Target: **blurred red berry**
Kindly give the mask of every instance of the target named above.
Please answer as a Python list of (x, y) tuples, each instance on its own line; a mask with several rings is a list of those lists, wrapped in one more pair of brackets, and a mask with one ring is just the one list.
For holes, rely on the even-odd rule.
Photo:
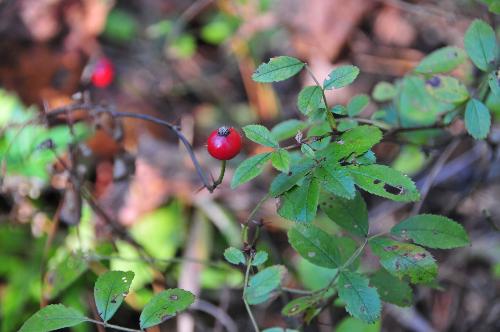
[(229, 160), (233, 158), (241, 151), (242, 145), (242, 139), (240, 134), (233, 128), (223, 127), (213, 131), (210, 135), (207, 141), (207, 145), (208, 151), (212, 157), (221, 160)]
[(114, 76), (114, 67), (112, 63), (109, 59), (105, 58), (100, 58), (94, 66), (92, 74), (91, 79), (93, 85), (99, 88), (104, 88), (108, 86), (112, 83)]

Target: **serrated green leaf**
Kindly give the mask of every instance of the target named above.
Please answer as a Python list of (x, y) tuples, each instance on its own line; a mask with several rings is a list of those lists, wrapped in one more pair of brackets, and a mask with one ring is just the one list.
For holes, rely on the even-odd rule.
[(279, 146), (277, 141), (275, 138), (267, 128), (261, 125), (252, 124), (254, 125), (248, 125), (242, 128), (247, 138), (261, 145), (275, 148)]
[(256, 177), (263, 171), (263, 167), (267, 161), (271, 160), (272, 153), (268, 152), (268, 153), (259, 154), (249, 158), (242, 162), (236, 169), (231, 182), (231, 188), (233, 189), (246, 182), (247, 182)]
[(370, 193), (397, 201), (407, 202), (420, 200), (420, 195), (413, 181), (405, 175), (399, 172), (394, 169), (383, 165), (373, 164), (371, 165), (350, 166), (344, 167), (349, 171), (357, 186)]
[(284, 316), (293, 317), (299, 315), (303, 313), (321, 299), (321, 297), (312, 295), (310, 296), (305, 296), (297, 298), (291, 301), (284, 306), (281, 312)]
[(54, 266), (51, 266), (47, 272), (47, 282), (45, 282), (43, 291), (44, 295), (47, 299), (53, 299), (74, 282), (87, 270), (88, 266), (87, 260), (85, 260), (82, 253), (78, 252), (79, 253), (65, 253), (64, 258)]
[(412, 283), (428, 283), (433, 281), (437, 275), (437, 266), (435, 261), (431, 254), (421, 247), (407, 243), (403, 243), (384, 238), (375, 238), (369, 241), (370, 246), (374, 254), (380, 258), (380, 262), (383, 267), (392, 274), (400, 278), (404, 276), (409, 276)]
[(257, 266), (262, 264), (266, 262), (268, 258), (268, 253), (264, 251), (257, 251), (253, 258), (252, 263), (253, 266)]
[(386, 82), (380, 82), (376, 84), (372, 93), (372, 98), (377, 101), (380, 102), (384, 102), (389, 101), (395, 97), (397, 93), (397, 91), (394, 85), (390, 83)]
[(385, 270), (381, 269), (374, 274), (374, 275), (370, 277), (370, 284), (375, 287), (376, 287), (380, 296), (383, 301), (398, 305), (403, 307), (410, 306), (413, 300), (413, 292), (410, 286), (405, 282), (399, 278), (392, 275)]
[(327, 164), (316, 168), (314, 172), (314, 175), (320, 182), (321, 187), (325, 190), (334, 195), (350, 199), (354, 198), (356, 192), (353, 179), (352, 178), (347, 171), (340, 169), (331, 167)]
[(497, 70), (489, 74), (488, 79), (488, 83), (490, 87), (492, 93), (499, 99), (500, 99), (500, 69)]
[(415, 73), (426, 74), (433, 74), (450, 72), (464, 62), (466, 58), (466, 54), (464, 50), (460, 48), (452, 46), (447, 46), (434, 51), (428, 55), (423, 59), (421, 61), (415, 69)]
[[(307, 138), (313, 140), (308, 144), (314, 151), (323, 149), (328, 146), (331, 140), (331, 128), (328, 121), (320, 121), (320, 122), (310, 127), (307, 134)], [(320, 139), (316, 139), (312, 137), (323, 137)]]
[(259, 272), (250, 278), (246, 291), (244, 296), (248, 303), (253, 305), (261, 303), (266, 301), (270, 298), (272, 294), (280, 285), (282, 279), (286, 271), (285, 267), (280, 265), (273, 265), (275, 266), (268, 267)]
[(321, 87), (317, 86), (308, 86), (304, 88), (299, 92), (297, 103), (297, 106), (301, 113), (305, 115), (309, 114), (309, 112), (315, 111), (322, 107), (325, 108), (323, 98), (323, 91)]
[(290, 157), (288, 151), (284, 149), (278, 149), (272, 153), (272, 155), (271, 159), (273, 167), (282, 172), (288, 172), (290, 164)]
[(456, 222), (444, 216), (428, 214), (423, 214), (410, 217), (392, 228), (391, 233), (402, 237), (406, 239), (410, 238), (416, 243), (431, 248), (448, 249), (466, 246), (470, 244), (468, 236), (466, 232), (462, 226)]
[(123, 272), (125, 271), (109, 271), (99, 276), (94, 287), (94, 296), (98, 313), (105, 323), (113, 316), (122, 303), (126, 295), (128, 294), (130, 286), (134, 277), (134, 273), (131, 271)]
[(277, 211), (280, 216), (286, 219), (299, 222), (310, 222), (315, 218), (317, 211), (319, 196), (319, 188), (320, 190), (318, 180), (311, 176), (307, 176), (300, 186), (296, 186), (290, 190), (286, 192), (281, 196), (278, 211)]
[(380, 320), (372, 324), (368, 324), (358, 319), (351, 317), (345, 317), (335, 328), (335, 332), (380, 332)]
[(448, 76), (436, 75), (431, 78), (426, 86), (429, 93), (435, 98), (441, 101), (448, 103), (457, 104), (461, 104), (469, 98), (469, 94), (467, 88), (457, 79), (453, 77)]
[(71, 327), (86, 321), (88, 319), (78, 311), (72, 308), (67, 307), (61, 304), (52, 304), (54, 305), (49, 305), (39, 310), (24, 323), (19, 332), (41, 332), (52, 331), (68, 327)]
[(332, 236), (314, 225), (298, 225), (288, 231), (288, 238), (291, 245), (303, 258), (316, 265), (329, 268), (336, 268), (340, 266), (341, 262), (341, 258), (340, 253), (334, 241), (332, 241)]
[(363, 237), (367, 235), (369, 230), (368, 215), (366, 204), (359, 192), (356, 191), (353, 199), (349, 199), (333, 196), (323, 196), (320, 203), (321, 210), (322, 209), (330, 219), (343, 228), (356, 235)]
[(311, 159), (301, 159), (298, 164), (292, 166), (289, 172), (277, 175), (271, 184), (270, 189), (270, 194), (272, 197), (276, 197), (291, 189), (295, 185), (309, 172), (314, 168), (315, 164)]
[(361, 94), (353, 97), (349, 102), (347, 106), (347, 112), (350, 117), (353, 117), (363, 112), (364, 110), (368, 105), (370, 101), (370, 99), (367, 95), (363, 94)]
[(290, 119), (279, 123), (271, 129), (271, 133), (277, 141), (281, 141), (295, 136), (298, 132), (304, 129), (308, 125), (304, 122), (296, 119)]
[(338, 67), (331, 71), (327, 78), (324, 80), (323, 87), (328, 90), (332, 89), (336, 89), (344, 87), (352, 83), (356, 79), (359, 74), (359, 68), (355, 66), (351, 65), (344, 65)]
[(190, 292), (179, 288), (168, 289), (154, 295), (152, 299), (145, 305), (140, 316), (140, 326), (141, 330), (157, 325), (169, 318), (176, 315), (179, 312), (186, 310), (195, 300), (195, 296)]
[(472, 99), (467, 103), (464, 117), (465, 121), (465, 126), (469, 134), (476, 139), (482, 139), (486, 138), (490, 130), (491, 122), (491, 116), (489, 111), (485, 105), (480, 101), (476, 99)]
[(342, 115), (347, 115), (347, 109), (344, 105), (340, 105), (340, 104), (332, 107), (330, 111), (335, 114)]
[(353, 316), (367, 323), (372, 323), (379, 319), (382, 305), (376, 289), (369, 286), (369, 280), (364, 276), (357, 273), (346, 271), (340, 272), (338, 283), (338, 291), (339, 297), (346, 305), (346, 310)]
[(242, 251), (238, 249), (233, 247), (230, 247), (225, 249), (224, 254), (224, 258), (230, 263), (235, 265), (242, 264), (246, 264), (246, 259)]
[(266, 83), (281, 81), (285, 80), (295, 75), (301, 71), (305, 64), (301, 61), (295, 58), (287, 56), (279, 56), (270, 59), (268, 63), (261, 64), (253, 74), (252, 79), (257, 82)]
[(491, 26), (482, 20), (476, 19), (471, 24), (467, 30), (464, 37), (464, 47), (469, 57), (476, 66), (483, 71), (488, 71), (495, 62), (498, 54), (497, 43), (495, 33)]
[(307, 157), (314, 158), (315, 156), (315, 152), (308, 144), (304, 143), (305, 144), (301, 144), (301, 152), (305, 154)]

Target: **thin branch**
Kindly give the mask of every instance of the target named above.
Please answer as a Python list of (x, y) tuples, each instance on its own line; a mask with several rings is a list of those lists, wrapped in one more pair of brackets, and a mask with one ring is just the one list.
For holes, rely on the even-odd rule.
[(87, 316), (86, 321), (90, 322), (106, 327), (111, 328), (122, 331), (131, 332), (143, 332), (140, 330), (132, 329), (116, 325), (107, 323), (89, 318)]
[(242, 297), (245, 307), (250, 318), (255, 331), (256, 332), (260, 332), (259, 328), (254, 316), (248, 303), (246, 299), (246, 293), (249, 279), (249, 275), (252, 264), (251, 265), (253, 258), (251, 255), (247, 262), (247, 264), (244, 282), (243, 295)]

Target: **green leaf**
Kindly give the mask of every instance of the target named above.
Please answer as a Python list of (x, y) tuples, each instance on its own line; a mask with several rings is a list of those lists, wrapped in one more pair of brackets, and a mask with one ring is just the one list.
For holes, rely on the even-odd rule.
[(331, 196), (323, 196), (320, 203), (321, 210), (322, 209), (330, 219), (343, 228), (356, 235), (363, 237), (367, 236), (369, 231), (368, 214), (366, 204), (359, 192), (356, 192), (353, 199), (346, 199), (341, 197)]
[(282, 141), (295, 136), (298, 132), (302, 130), (307, 126), (305, 122), (295, 119), (291, 119), (282, 122), (276, 125), (271, 129), (271, 133), (277, 141)]
[(98, 313), (105, 323), (115, 314), (115, 313), (122, 303), (126, 295), (128, 294), (130, 286), (134, 277), (134, 273), (130, 271), (125, 272), (121, 271), (109, 271), (99, 276), (94, 287), (94, 296)]
[(261, 303), (267, 301), (271, 296), (273, 291), (275, 291), (280, 285), (282, 279), (286, 271), (285, 267), (280, 265), (275, 265), (264, 269), (253, 276), (250, 279), (244, 295), (248, 303), (253, 305)]
[(300, 186), (297, 186), (286, 192), (281, 196), (278, 210), (278, 214), (282, 217), (289, 220), (300, 222), (310, 222), (315, 218), (317, 211), (319, 196), (319, 184), (316, 178), (308, 175)]
[(369, 286), (369, 280), (364, 276), (357, 273), (346, 271), (340, 272), (338, 283), (338, 291), (339, 297), (346, 305), (346, 310), (353, 316), (367, 323), (372, 323), (379, 320), (382, 306), (380, 299), (376, 289)]
[(275, 148), (279, 146), (277, 141), (275, 138), (267, 128), (261, 125), (248, 125), (242, 128), (247, 138), (261, 145)]
[(273, 167), (282, 172), (288, 172), (290, 164), (290, 157), (288, 151), (284, 149), (278, 149), (272, 153), (272, 155), (271, 159)]
[(270, 328), (267, 328), (261, 331), (264, 332), (299, 332), (298, 330), (285, 328), (279, 327), (274, 327)]
[(88, 320), (88, 319), (75, 309), (67, 307), (61, 304), (52, 304), (54, 305), (49, 305), (39, 310), (24, 323), (19, 332), (43, 332), (56, 330), (77, 325)]
[(476, 66), (483, 71), (488, 71), (495, 62), (498, 54), (497, 43), (494, 30), (484, 21), (477, 19), (471, 23), (464, 36), (464, 44), (466, 52)]
[(231, 188), (234, 189), (242, 184), (247, 182), (256, 177), (263, 171), (263, 167), (267, 161), (271, 160), (272, 153), (268, 152), (268, 153), (259, 154), (249, 158), (242, 162), (235, 171), (231, 183)]
[(307, 156), (307, 157), (314, 158), (315, 156), (315, 152), (308, 144), (304, 143), (305, 144), (301, 144), (301, 152)]
[(359, 68), (355, 66), (351, 65), (344, 65), (338, 67), (331, 71), (327, 78), (324, 80), (323, 87), (328, 90), (332, 89), (336, 89), (344, 87), (352, 83), (356, 79), (359, 74)]
[(281, 311), (283, 315), (289, 317), (293, 317), (299, 315), (303, 313), (321, 299), (321, 297), (312, 295), (310, 296), (305, 296), (297, 298), (291, 301), (285, 305)]
[(176, 315), (179, 312), (186, 310), (195, 300), (195, 296), (190, 292), (179, 288), (169, 289), (156, 294), (144, 307), (140, 316), (140, 326), (141, 330), (157, 325), (169, 318)]
[(347, 106), (347, 112), (350, 117), (353, 117), (363, 112), (368, 105), (370, 101), (370, 99), (367, 95), (363, 94), (361, 94), (353, 97), (350, 101)]
[(383, 269), (379, 269), (370, 279), (370, 284), (375, 287), (376, 287), (380, 296), (383, 301), (398, 305), (403, 307), (410, 306), (413, 301), (413, 292), (410, 286), (405, 282), (389, 273)]
[(420, 195), (413, 181), (405, 175), (387, 166), (375, 164), (370, 165), (348, 166), (347, 167), (357, 186), (373, 194), (397, 201), (408, 202), (420, 200)]
[(380, 332), (380, 320), (372, 324), (367, 324), (358, 319), (351, 317), (346, 317), (336, 326), (335, 331), (336, 332)]
[(412, 239), (415, 243), (431, 248), (448, 249), (466, 246), (470, 244), (468, 236), (466, 232), (462, 226), (456, 222), (444, 216), (427, 214), (422, 214), (411, 217), (398, 224), (391, 229), (391, 233), (402, 237), (406, 239), (408, 238)]
[(322, 107), (324, 108), (323, 91), (321, 87), (317, 86), (307, 86), (301, 90), (298, 96), (297, 105), (298, 109), (305, 115), (309, 114), (309, 112), (315, 111)]
[(489, 74), (488, 78), (488, 82), (491, 90), (494, 95), (499, 99), (500, 99), (500, 69)]
[(73, 254), (65, 252), (63, 258), (54, 266), (50, 267), (47, 273), (47, 280), (44, 284), (43, 294), (48, 299), (53, 299), (59, 295), (59, 294), (73, 283), (87, 270), (88, 266), (83, 254), (79, 252)]
[(354, 198), (356, 192), (353, 179), (352, 178), (347, 171), (338, 168), (328, 167), (330, 165), (322, 165), (324, 166), (317, 167), (314, 172), (314, 176), (319, 180), (322, 188), (332, 194), (349, 199)]
[(333, 106), (330, 111), (335, 114), (342, 115), (347, 115), (347, 108), (343, 105), (338, 104), (338, 105)]
[(261, 64), (253, 74), (252, 79), (257, 82), (266, 83), (281, 81), (285, 80), (295, 75), (301, 71), (305, 64), (301, 61), (295, 58), (287, 56), (279, 56), (270, 59), (268, 63)]
[(415, 73), (426, 74), (433, 74), (450, 72), (464, 62), (466, 58), (466, 54), (464, 50), (460, 48), (452, 46), (447, 46), (434, 51), (421, 60), (419, 64), (415, 69)]
[(315, 164), (311, 159), (301, 159), (298, 164), (292, 166), (289, 172), (277, 175), (271, 184), (270, 189), (270, 194), (272, 197), (276, 197), (291, 189), (295, 185), (309, 172), (314, 168)]
[(434, 124), (441, 109), (438, 101), (431, 96), (427, 90), (423, 79), (416, 76), (406, 76), (402, 81), (399, 95), (396, 100), (400, 117), (401, 125), (404, 127), (409, 127), (429, 125)]
[(230, 247), (225, 249), (224, 254), (224, 258), (230, 263), (235, 265), (242, 264), (246, 264), (246, 259), (242, 251), (238, 249), (233, 247)]
[(438, 76), (434, 76), (429, 80), (427, 82), (426, 87), (429, 93), (435, 98), (443, 102), (455, 104), (461, 104), (469, 98), (469, 94), (467, 88), (457, 79), (453, 77), (440, 75)]
[(253, 258), (252, 263), (253, 266), (258, 266), (266, 262), (268, 258), (268, 253), (264, 251), (257, 251)]
[(392, 274), (400, 278), (404, 276), (409, 276), (412, 283), (428, 283), (434, 280), (437, 275), (437, 266), (435, 261), (431, 254), (421, 247), (407, 243), (403, 243), (384, 238), (375, 238), (369, 241), (370, 245), (374, 254), (380, 258), (380, 262), (383, 267)]
[(288, 232), (288, 238), (291, 245), (303, 258), (316, 265), (328, 268), (336, 268), (340, 266), (341, 257), (335, 242), (331, 240), (334, 238), (329, 234), (314, 225), (303, 225), (299, 224), (292, 228)]
[(384, 102), (389, 101), (395, 97), (397, 93), (397, 91), (393, 84), (386, 82), (380, 82), (375, 85), (372, 95), (373, 99), (379, 102)]
[(469, 134), (476, 139), (482, 139), (486, 138), (490, 130), (491, 122), (491, 116), (486, 106), (480, 101), (476, 99), (472, 99), (467, 103), (464, 118), (465, 116), (465, 126)]

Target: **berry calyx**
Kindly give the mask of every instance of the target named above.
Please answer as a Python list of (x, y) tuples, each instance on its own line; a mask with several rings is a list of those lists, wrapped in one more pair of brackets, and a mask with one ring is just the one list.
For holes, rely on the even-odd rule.
[(241, 136), (235, 129), (231, 127), (227, 127), (223, 126), (213, 131), (210, 135), (207, 141), (207, 148), (210, 155), (215, 158), (219, 160), (229, 160), (233, 158), (241, 151), (242, 145), (242, 140)]
[(111, 84), (113, 80), (114, 76), (114, 67), (112, 63), (109, 59), (105, 58), (100, 58), (95, 64), (92, 72), (91, 81), (93, 85), (99, 88), (105, 88)]

